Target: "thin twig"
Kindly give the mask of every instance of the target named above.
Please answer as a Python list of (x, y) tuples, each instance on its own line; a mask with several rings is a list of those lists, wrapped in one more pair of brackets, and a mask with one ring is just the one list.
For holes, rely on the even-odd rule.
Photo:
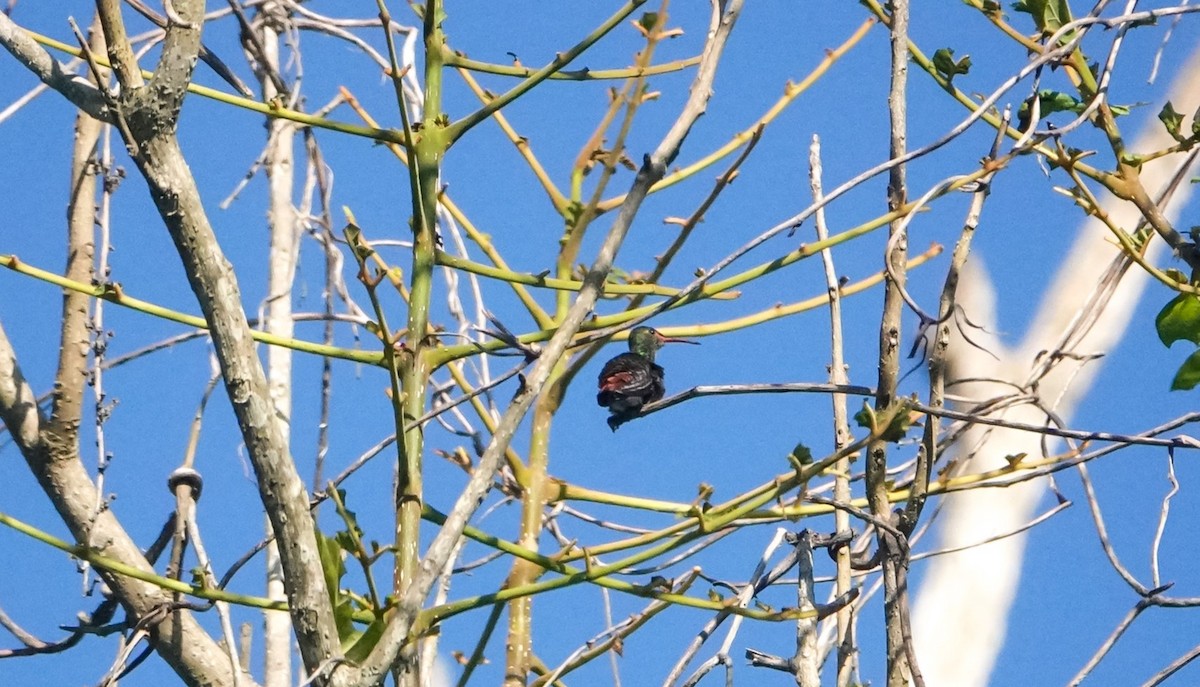
[(1174, 449), (1168, 449), (1167, 456), (1167, 478), (1170, 484), (1170, 488), (1163, 498), (1151, 550), (1151, 559), (1150, 563), (1152, 580), (1152, 585), (1156, 588), (1162, 585), (1160, 572), (1159, 557), (1162, 540), (1169, 515), (1171, 499), (1180, 491), (1180, 486), (1175, 473)]
[(1115, 645), (1140, 614), (1149, 606), (1144, 599), (1138, 602), (1121, 620), (1089, 660), (1067, 684), (1067, 687), (1077, 687), (1099, 664)]
[[(772, 570), (773, 574), (763, 577), (767, 562), (785, 538), (786, 530), (778, 527), (774, 535), (765, 548), (748, 581), (742, 588), (736, 598), (735, 605), (739, 608), (745, 608), (754, 596), (774, 578), (781, 576), (795, 564), (795, 557), (789, 557), (787, 567), (779, 571), (779, 566)], [(731, 614), (730, 610), (724, 609), (709, 619), (689, 644), (663, 682), (663, 687), (670, 687), (676, 684), (682, 675), (688, 664), (707, 640)], [(728, 660), (728, 647), (741, 624), (741, 616), (735, 616), (734, 623), (726, 637), (725, 644), (714, 657), (701, 666), (684, 684), (693, 684), (722, 660)]]
[[(831, 328), (829, 383), (841, 386), (849, 383), (844, 357), (844, 341), (841, 308), (841, 285), (836, 272), (831, 249), (822, 249), (821, 254), (829, 300)], [(855, 650), (851, 625), (853, 621), (852, 609), (848, 606), (837, 613), (837, 652), (836, 687), (848, 687), (853, 673)], [(851, 439), (846, 398), (846, 394), (835, 392), (831, 395), (835, 450), (844, 447)], [(813, 203), (820, 203), (823, 198), (820, 138), (814, 133), (809, 153), (810, 181)], [(849, 546), (837, 549), (835, 560), (837, 569), (835, 593), (839, 596), (850, 593), (852, 575)], [(844, 503), (850, 501), (850, 457), (835, 465), (834, 501)], [(849, 513), (840, 509), (835, 511), (834, 521), (838, 536), (850, 536)], [(825, 241), (828, 237), (824, 208), (819, 208), (814, 216), (815, 230), (818, 241)]]
[(1200, 645), (1198, 645), (1177, 659), (1143, 683), (1142, 687), (1156, 687), (1162, 683), (1193, 660), (1200, 657)]
[(1140, 596), (1144, 597), (1149, 595), (1151, 589), (1140, 583), (1120, 561), (1108, 536), (1101, 509), (1085, 464), (1079, 464), (1077, 467), (1087, 501), (1094, 523), (1098, 538), (1111, 566), (1130, 587)]

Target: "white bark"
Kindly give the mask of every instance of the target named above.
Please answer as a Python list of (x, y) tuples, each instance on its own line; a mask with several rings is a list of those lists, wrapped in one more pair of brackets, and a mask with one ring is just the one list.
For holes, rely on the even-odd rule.
[[(269, 269), (265, 324), (266, 332), (291, 339), (294, 332), (292, 293), (298, 255), (298, 230), (297, 215), (292, 200), (294, 181), (294, 152), (295, 124), (281, 119), (269, 121), (265, 169), (268, 181), (269, 197), (268, 221), (270, 233)], [(281, 611), (264, 611), (264, 687), (290, 687), (292, 680), (291, 652), (292, 630), (289, 614)], [(292, 412), (292, 349), (271, 345), (266, 350), (269, 391), (281, 426), (285, 450), (290, 452), (290, 423)], [(267, 596), (272, 599), (287, 600), (277, 544), (273, 542), (267, 548)], [(267, 68), (278, 73), (280, 63), (279, 34), (264, 21), (261, 36)], [(265, 100), (287, 95), (278, 93), (273, 81), (263, 69), (259, 70)]]

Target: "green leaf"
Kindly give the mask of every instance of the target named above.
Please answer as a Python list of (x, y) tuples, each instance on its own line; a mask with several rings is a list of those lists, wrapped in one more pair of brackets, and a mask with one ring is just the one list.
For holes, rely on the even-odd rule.
[(343, 510), (339, 512), (347, 529), (337, 532), (334, 537), (341, 549), (352, 555), (358, 555), (358, 546), (355, 539), (362, 540), (363, 532), (357, 521), (356, 513), (345, 506), (347, 497), (345, 490), (337, 489), (338, 500)]
[(798, 443), (792, 450), (789, 457), (802, 466), (812, 464), (814, 460), (811, 450), (802, 443)]
[(1142, 102), (1131, 105), (1120, 105), (1109, 103), (1109, 109), (1114, 117), (1128, 116), (1134, 107), (1140, 107), (1146, 104)]
[(1165, 275), (1178, 283), (1188, 283), (1189, 279), (1183, 272), (1175, 268), (1167, 268), (1164, 272)]
[(339, 531), (334, 538), (341, 549), (349, 554), (354, 555), (358, 553), (358, 549), (353, 536), (347, 531)]
[(1181, 129), (1183, 119), (1183, 115), (1174, 110), (1172, 102), (1168, 101), (1159, 112), (1158, 118), (1163, 124), (1170, 136), (1177, 141), (1182, 140)]
[(1014, 11), (1031, 14), (1035, 24), (1039, 30), (1045, 33), (1052, 33), (1071, 20), (1071, 14), (1067, 0), (1020, 0), (1012, 5)]
[(1156, 317), (1155, 325), (1160, 339), (1166, 347), (1170, 347), (1175, 341), (1186, 340), (1200, 345), (1200, 298), (1190, 294), (1180, 294), (1167, 304)]
[(1190, 355), (1176, 373), (1171, 385), (1171, 390), (1190, 390), (1196, 387), (1200, 382), (1200, 349)]
[(316, 532), (317, 546), (323, 571), (330, 596), (331, 602), (336, 605), (340, 581), (345, 573), (345, 567), (341, 549), (335, 537), (328, 537), (318, 530)]
[(376, 618), (365, 630), (358, 634), (357, 639), (350, 648), (345, 650), (345, 657), (354, 664), (361, 664), (366, 659), (381, 637), (387, 622), (382, 618)]
[(951, 82), (955, 76), (959, 74), (967, 74), (972, 64), (969, 56), (965, 56), (958, 60), (954, 60), (954, 50), (950, 48), (941, 48), (934, 53), (933, 60), (933, 64), (938, 73)]
[(910, 413), (906, 412), (897, 412), (887, 427), (880, 428), (877, 424), (880, 418), (869, 404), (864, 400), (863, 409), (856, 413), (854, 418), (858, 425), (876, 434), (878, 438), (888, 442), (897, 442), (903, 439), (913, 423)]
[(647, 12), (642, 15), (638, 21), (639, 26), (647, 33), (653, 32), (659, 21), (659, 14), (656, 12)]
[(344, 652), (351, 647), (360, 637), (362, 633), (355, 626), (353, 620), (355, 609), (353, 602), (348, 596), (335, 605), (335, 623), (338, 633), (340, 645)]
[(1072, 19), (1069, 5), (1067, 0), (1040, 0), (1038, 4), (1042, 5), (1040, 22), (1037, 21), (1037, 15), (1035, 15), (1035, 22), (1042, 31), (1049, 33), (1056, 31)]
[(1040, 108), (1042, 117), (1057, 112), (1067, 112), (1082, 113), (1086, 107), (1078, 99), (1066, 93), (1046, 89), (1039, 92)]
[(875, 424), (875, 416), (874, 411), (870, 406), (868, 402), (864, 401), (862, 409), (856, 413), (853, 417), (857, 425), (869, 431), (873, 429)]
[[(1044, 117), (1054, 112), (1065, 111), (1071, 111), (1082, 112), (1083, 106), (1078, 100), (1067, 94), (1049, 90), (1042, 90), (1037, 95), (1039, 105), (1038, 110), (1039, 117)], [(1032, 122), (1033, 110), (1032, 112), (1033, 98), (1032, 96), (1023, 101), (1018, 110), (1019, 129), (1024, 130), (1028, 129)]]
[(909, 429), (912, 425), (912, 417), (907, 413), (899, 413), (879, 436), (882, 440), (890, 442), (899, 442), (905, 438)]
[(1126, 151), (1121, 153), (1119, 158), (1122, 163), (1140, 170), (1145, 161), (1145, 156), (1139, 155)]
[[(1057, 112), (1070, 112), (1081, 115), (1086, 109), (1087, 105), (1071, 94), (1045, 89), (1038, 92), (1039, 106), (1039, 116), (1044, 117)], [(1022, 129), (1027, 128), (1031, 117), (1031, 107), (1032, 97), (1024, 101), (1018, 111), (1018, 118)], [(1110, 103), (1109, 108), (1114, 116), (1126, 116), (1140, 103), (1132, 105), (1118, 105)]]

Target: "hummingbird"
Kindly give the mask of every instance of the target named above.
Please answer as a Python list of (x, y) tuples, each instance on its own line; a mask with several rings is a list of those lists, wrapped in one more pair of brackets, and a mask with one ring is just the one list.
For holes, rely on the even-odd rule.
[(633, 329), (628, 337), (629, 351), (613, 358), (604, 365), (599, 375), (597, 401), (598, 405), (607, 407), (611, 414), (607, 421), (608, 426), (615, 432), (620, 425), (637, 414), (644, 405), (661, 399), (665, 395), (664, 369), (654, 362), (656, 352), (666, 343), (676, 342), (698, 345), (698, 342), (683, 339), (666, 337), (651, 327), (641, 326)]

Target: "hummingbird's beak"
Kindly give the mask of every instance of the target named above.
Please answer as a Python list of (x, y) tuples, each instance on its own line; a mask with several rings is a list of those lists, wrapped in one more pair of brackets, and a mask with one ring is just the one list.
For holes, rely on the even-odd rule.
[(679, 338), (666, 337), (659, 334), (659, 343), (682, 343), (696, 345), (700, 345), (700, 342), (687, 339)]

